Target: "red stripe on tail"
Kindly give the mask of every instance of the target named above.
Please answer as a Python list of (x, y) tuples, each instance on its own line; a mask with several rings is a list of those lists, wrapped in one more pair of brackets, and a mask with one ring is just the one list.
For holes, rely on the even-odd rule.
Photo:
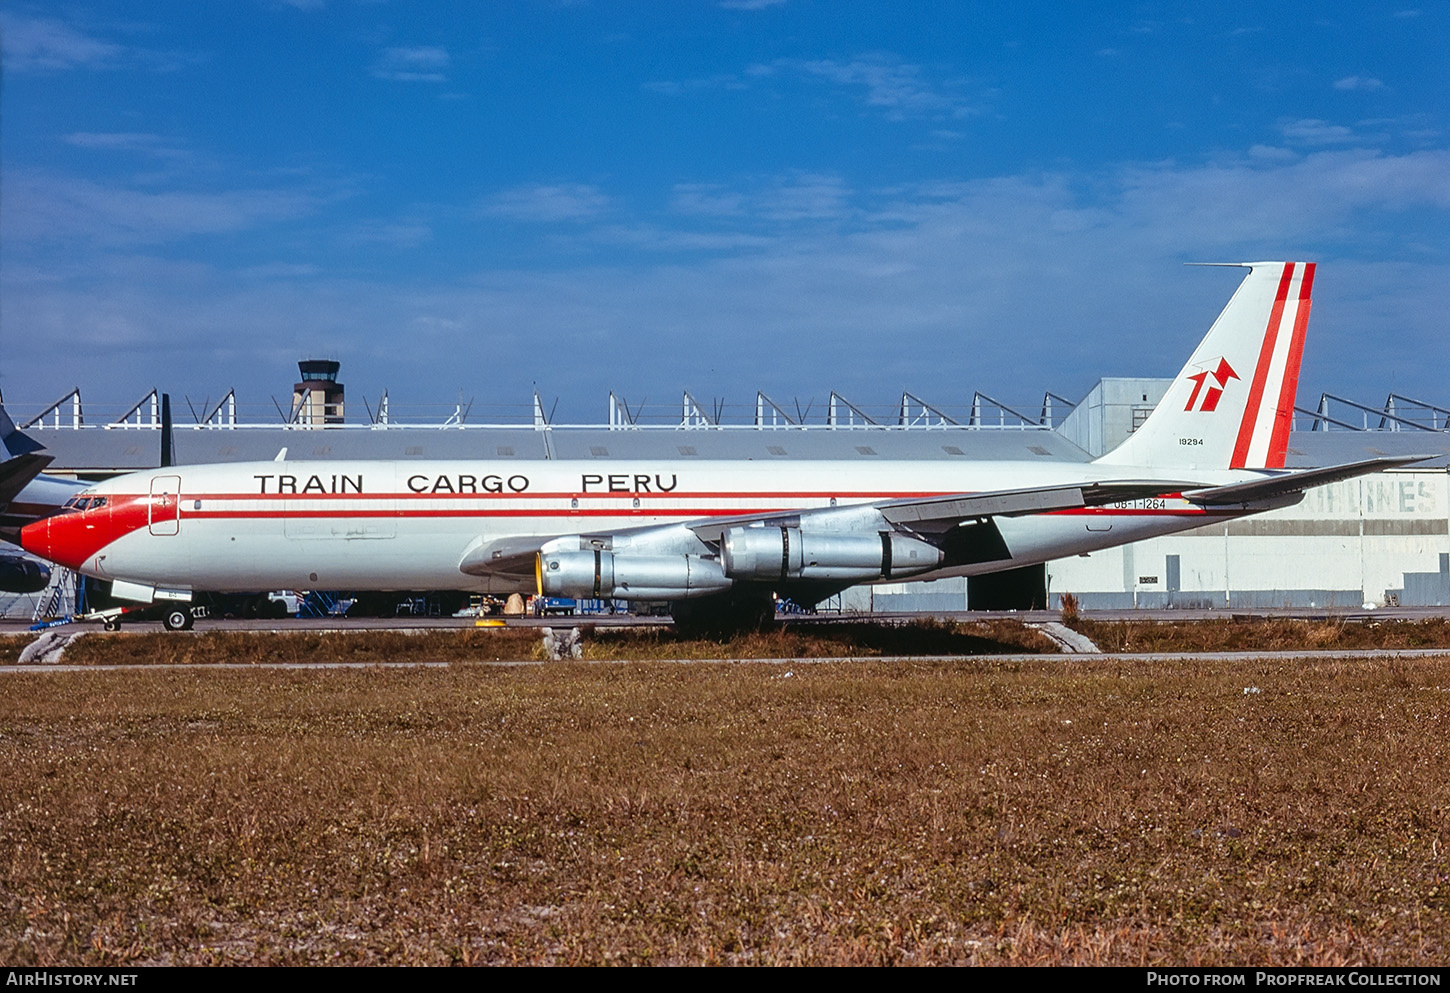
[(1230, 464), (1230, 468), (1244, 468), (1262, 402), (1264, 390), (1295, 264), (1291, 262), (1285, 264), (1266, 329), (1243, 417)]
[(1311, 303), (1310, 295), (1315, 269), (1315, 263), (1306, 263), (1298, 299), (1299, 304), (1285, 368), (1285, 380), (1281, 391), (1267, 458), (1267, 468), (1283, 468), (1286, 461), (1287, 441), (1292, 423), (1294, 403)]

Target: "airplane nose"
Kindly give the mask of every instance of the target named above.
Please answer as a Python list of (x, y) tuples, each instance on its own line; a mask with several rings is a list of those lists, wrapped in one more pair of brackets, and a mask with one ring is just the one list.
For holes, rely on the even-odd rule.
[(50, 519), (43, 519), (25, 526), (20, 531), (20, 544), (26, 551), (52, 561), (57, 561), (52, 552), (52, 545), (50, 533)]
[(20, 534), (21, 547), (35, 555), (71, 569), (78, 569), (87, 557), (89, 553), (76, 530), (80, 514), (65, 514), (34, 522), (24, 527)]

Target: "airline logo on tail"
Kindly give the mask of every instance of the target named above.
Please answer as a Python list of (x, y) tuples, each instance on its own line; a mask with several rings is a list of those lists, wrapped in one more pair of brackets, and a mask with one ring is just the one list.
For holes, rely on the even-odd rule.
[[(1239, 378), (1238, 374), (1231, 367), (1226, 358), (1220, 357), (1216, 368), (1203, 370), (1187, 378), (1195, 384), (1184, 410), (1210, 412), (1215, 410), (1229, 380)], [(1211, 376), (1214, 384), (1203, 389)]]

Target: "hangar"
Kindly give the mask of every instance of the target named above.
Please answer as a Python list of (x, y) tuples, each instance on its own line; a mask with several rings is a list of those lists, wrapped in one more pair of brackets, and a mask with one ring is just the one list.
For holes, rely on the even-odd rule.
[[(749, 405), (702, 404), (686, 391), (677, 407), (644, 409), (610, 393), (605, 424), (557, 424), (536, 393), (529, 407), (482, 419), (461, 402), (450, 413), (401, 411), (383, 396), (347, 407), (336, 361), (305, 360), (288, 409), (277, 403), (275, 418), (241, 416), (234, 392), (198, 408), (188, 402), (172, 433), (175, 464), (269, 460), (285, 448), (287, 460), (472, 458), (501, 462), (525, 459), (693, 459), (894, 461), (1052, 458), (1087, 461), (1112, 448), (1140, 425), (1172, 382), (1167, 379), (1103, 379), (1076, 405), (1049, 391), (1029, 412), (976, 392), (968, 405), (935, 405), (907, 393), (889, 406), (861, 407), (832, 392), (825, 404), (779, 404), (760, 392)], [(853, 588), (828, 604), (832, 609), (868, 611), (998, 609), (1053, 605), (1062, 593), (1074, 593), (1085, 607), (1303, 608), (1450, 604), (1450, 409), (1392, 394), (1382, 407), (1324, 394), (1314, 410), (1298, 408), (1287, 455), (1289, 468), (1317, 467), (1388, 455), (1435, 455), (1423, 465), (1312, 489), (1299, 505), (1254, 517), (994, 576)], [(96, 414), (75, 390), (45, 407), (12, 405), (14, 418), (56, 458), (51, 471), (96, 479), (160, 464), (161, 395), (155, 389), (129, 408)]]

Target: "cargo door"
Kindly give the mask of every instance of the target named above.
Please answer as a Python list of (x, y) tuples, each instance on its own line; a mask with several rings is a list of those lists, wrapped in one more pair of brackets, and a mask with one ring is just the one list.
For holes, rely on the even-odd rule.
[(148, 524), (151, 535), (172, 536), (179, 534), (180, 496), (180, 477), (175, 475), (153, 476), (150, 486), (150, 498), (148, 506)]

